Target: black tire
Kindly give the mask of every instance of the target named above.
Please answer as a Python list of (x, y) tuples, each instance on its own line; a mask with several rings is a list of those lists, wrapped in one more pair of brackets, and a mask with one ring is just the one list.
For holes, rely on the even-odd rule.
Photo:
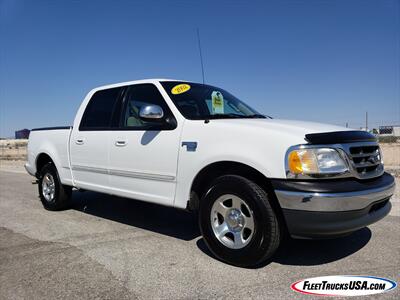
[[(61, 210), (66, 209), (70, 206), (71, 202), (72, 187), (64, 185), (61, 182), (56, 168), (53, 163), (50, 162), (43, 166), (39, 173), (38, 188), (39, 192), (39, 196), (42, 203), (45, 209), (53, 211)], [(46, 199), (43, 190), (43, 181), (47, 175), (50, 175), (54, 182), (54, 197), (51, 199)]]
[[(279, 246), (281, 238), (280, 228), (277, 216), (271, 206), (266, 192), (255, 183), (243, 177), (234, 175), (226, 175), (218, 178), (213, 182), (205, 195), (200, 202), (199, 215), (199, 224), (201, 232), (206, 244), (212, 253), (219, 259), (229, 264), (242, 267), (254, 267), (261, 264), (272, 257)], [(252, 236), (247, 245), (239, 249), (232, 249), (223, 244), (215, 235), (212, 227), (211, 212), (215, 201), (220, 197), (229, 194), (239, 197), (251, 209), (254, 221), (254, 231)]]

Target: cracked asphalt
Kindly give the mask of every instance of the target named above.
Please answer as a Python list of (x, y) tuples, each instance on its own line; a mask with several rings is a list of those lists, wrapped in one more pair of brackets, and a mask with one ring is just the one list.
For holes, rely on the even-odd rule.
[[(184, 211), (91, 192), (73, 192), (73, 209), (60, 212), (51, 212), (43, 209), (37, 195), (37, 185), (31, 185), (32, 178), (22, 171), (0, 170), (0, 299), (136, 299), (251, 298), (260, 299), (273, 298), (277, 299), (310, 298), (305, 295), (297, 294), (290, 289), (290, 284), (300, 279), (317, 276), (347, 274), (385, 277), (399, 282), (400, 258), (400, 218), (398, 212), (398, 198), (391, 214), (381, 221), (344, 238), (320, 241), (290, 240), (271, 263), (257, 269), (243, 269), (227, 265), (213, 258), (206, 248), (200, 236), (194, 216)], [(400, 293), (398, 288), (390, 292), (373, 297), (384, 299), (400, 299)]]

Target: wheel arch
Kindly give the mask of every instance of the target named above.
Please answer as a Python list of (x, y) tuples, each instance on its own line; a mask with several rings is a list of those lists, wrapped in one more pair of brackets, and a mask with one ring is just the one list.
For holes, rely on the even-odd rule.
[(37, 178), (40, 171), (43, 167), (45, 165), (50, 162), (54, 164), (55, 165), (54, 161), (48, 153), (43, 152), (39, 154), (38, 153), (35, 164), (36, 166), (36, 176)]
[(271, 204), (276, 212), (280, 215), (282, 214), (281, 208), (274, 192), (271, 182), (269, 178), (256, 169), (244, 163), (232, 161), (221, 161), (217, 162), (214, 162), (206, 166), (197, 173), (192, 183), (190, 191), (190, 199), (187, 207), (192, 210), (198, 210), (202, 196), (206, 193), (209, 186), (214, 179), (223, 175), (236, 175), (244, 177), (254, 182), (262, 188), (268, 194), (271, 201)]

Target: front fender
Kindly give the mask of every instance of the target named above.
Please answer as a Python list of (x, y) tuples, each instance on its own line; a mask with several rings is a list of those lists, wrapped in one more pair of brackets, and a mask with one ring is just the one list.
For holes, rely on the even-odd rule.
[[(248, 166), (256, 170), (268, 178), (286, 178), (285, 169), (285, 155), (287, 150), (290, 146), (304, 142), (304, 135), (299, 134), (289, 131), (281, 131), (274, 128), (266, 128), (261, 121), (253, 123), (260, 126), (250, 126), (246, 123), (241, 122), (222, 120), (213, 120), (207, 123), (203, 121), (194, 121), (186, 120), (183, 129), (179, 151), (179, 155), (177, 173), (177, 187), (175, 197), (175, 206), (184, 208), (190, 196), (191, 186), (197, 174), (206, 166), (216, 162), (225, 161), (230, 161), (240, 163)], [(186, 148), (188, 143), (196, 144), (194, 151)]]

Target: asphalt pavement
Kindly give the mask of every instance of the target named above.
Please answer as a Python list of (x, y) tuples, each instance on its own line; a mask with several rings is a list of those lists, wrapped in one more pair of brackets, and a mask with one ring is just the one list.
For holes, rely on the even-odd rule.
[[(379, 222), (341, 239), (320, 241), (300, 240), (290, 240), (270, 263), (257, 269), (246, 269), (230, 266), (215, 259), (207, 249), (200, 235), (194, 216), (188, 212), (127, 199), (90, 192), (73, 192), (73, 209), (59, 212), (46, 211), (40, 203), (37, 192), (37, 186), (31, 183), (33, 178), (19, 171), (0, 170), (0, 299), (91, 299), (95, 298), (110, 299), (168, 299), (219, 298), (290, 299), (311, 297), (293, 292), (290, 288), (291, 283), (304, 278), (329, 275), (370, 275), (389, 278), (399, 283), (400, 257), (400, 218), (395, 211)], [(390, 292), (373, 297), (379, 299), (400, 299), (400, 292), (398, 288)]]

